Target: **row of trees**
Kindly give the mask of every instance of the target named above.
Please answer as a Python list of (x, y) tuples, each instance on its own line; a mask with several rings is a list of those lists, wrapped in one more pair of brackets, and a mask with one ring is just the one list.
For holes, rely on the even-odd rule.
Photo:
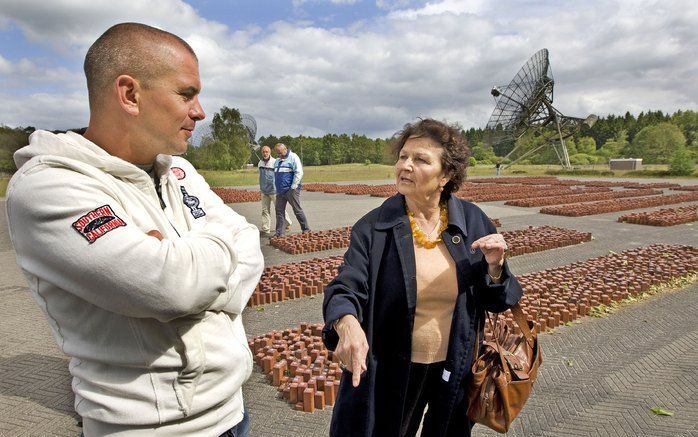
[(344, 134), (327, 134), (322, 137), (312, 137), (300, 136), (294, 137), (288, 136), (276, 137), (272, 135), (260, 138), (259, 143), (263, 146), (273, 147), (276, 143), (283, 143), (301, 157), (303, 163), (307, 165), (327, 165), (353, 163), (377, 163), (392, 164), (393, 160), (389, 151), (390, 143), (388, 139), (371, 139), (363, 135), (354, 134), (350, 135)]
[[(666, 164), (681, 160), (690, 163), (687, 168), (698, 158), (698, 111), (686, 110), (668, 114), (658, 111), (643, 112), (636, 117), (628, 112), (623, 116), (610, 115), (599, 119), (592, 128), (586, 127), (574, 137), (567, 139), (566, 143), (572, 165), (603, 163), (615, 157), (640, 158), (647, 164), (662, 163)], [(305, 165), (326, 165), (350, 163), (374, 163), (393, 164), (393, 159), (390, 152), (390, 139), (373, 139), (355, 134), (328, 134), (321, 137), (271, 135), (259, 138), (259, 144), (272, 147), (280, 141), (297, 153)], [(210, 132), (203, 138), (199, 147), (190, 147), (186, 156), (197, 168), (220, 170), (240, 169), (247, 163), (257, 164), (259, 154), (250, 152), (247, 129), (242, 125), (240, 112), (233, 108), (224, 107), (212, 117)], [(513, 149), (515, 143), (486, 145), (487, 132), (480, 128), (471, 128), (463, 131), (471, 146), (472, 157), (471, 163), (475, 165), (491, 165), (508, 162), (503, 157)], [(0, 125), (0, 172), (10, 173), (16, 170), (12, 157), (13, 152), (27, 144), (29, 134), (34, 131), (34, 127), (12, 128)], [(550, 147), (545, 149), (523, 162), (533, 164), (558, 164), (557, 156)], [(540, 145), (541, 138), (527, 134), (518, 139), (516, 144), (522, 145), (520, 153)]]
[(656, 111), (642, 112), (636, 117), (628, 112), (623, 116), (610, 115), (604, 118), (600, 118), (591, 128), (586, 128), (582, 130), (581, 134), (585, 136), (591, 136), (597, 144), (602, 145), (608, 141), (614, 139), (622, 130), (627, 136), (627, 141), (633, 142), (635, 138), (644, 128), (657, 125), (663, 123), (670, 123), (677, 126), (681, 131), (688, 145), (694, 144), (698, 137), (698, 112), (692, 110), (684, 111), (678, 111), (672, 114), (666, 114), (661, 111)]
[[(678, 160), (688, 162), (686, 168), (691, 167), (698, 156), (698, 112), (688, 110), (666, 115), (659, 111), (640, 114), (637, 118), (627, 112), (624, 117), (610, 116), (600, 119), (592, 128), (586, 127), (573, 137), (565, 140), (571, 163), (575, 165), (582, 165), (608, 162), (611, 158), (642, 158), (645, 164), (670, 164)], [(484, 140), (487, 136), (487, 132), (481, 129), (472, 128), (464, 132), (470, 143), (473, 156), (479, 163), (490, 164), (498, 162), (507, 162), (500, 157), (507, 155), (517, 144), (521, 147), (510, 159), (515, 159), (526, 152), (542, 144), (542, 136), (535, 137), (529, 133), (525, 134), (514, 143), (502, 143), (489, 147)], [(558, 164), (557, 154), (549, 147), (521, 162), (533, 164)]]
[[(364, 135), (328, 134), (322, 137), (310, 137), (302, 136), (292, 137), (287, 135), (279, 137), (272, 135), (259, 138), (259, 145), (273, 148), (275, 144), (282, 143), (299, 155), (304, 165), (326, 165), (350, 163), (380, 163), (393, 164), (389, 151), (389, 139), (370, 139)], [(247, 162), (256, 165), (261, 157), (259, 153), (253, 153), (248, 146), (250, 140), (246, 128), (242, 125), (240, 110), (224, 107), (214, 116), (210, 126), (210, 131), (203, 137), (199, 146), (190, 148), (185, 156), (198, 168), (217, 170), (241, 169)]]

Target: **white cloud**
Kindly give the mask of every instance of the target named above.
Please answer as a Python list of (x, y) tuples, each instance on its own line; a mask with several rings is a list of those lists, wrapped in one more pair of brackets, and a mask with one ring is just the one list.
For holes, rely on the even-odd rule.
[(404, 9), (409, 7), (412, 2), (411, 0), (376, 0), (376, 6), (380, 9), (387, 10)]
[(446, 14), (476, 14), (482, 10), (486, 0), (443, 0), (438, 2), (428, 2), (424, 6), (419, 8), (398, 10), (391, 13), (389, 17), (395, 19), (416, 19), (425, 16), (430, 16)]
[(7, 75), (11, 74), (13, 70), (13, 66), (11, 62), (6, 59), (1, 55), (0, 56), (0, 75), (6, 76)]
[(292, 0), (292, 5), (295, 7), (299, 7), (306, 3), (330, 3), (336, 5), (347, 5), (356, 4), (362, 0)]
[(55, 50), (64, 53), (76, 50), (82, 57), (90, 44), (103, 32), (113, 24), (129, 21), (138, 21), (161, 28), (175, 30), (182, 37), (193, 34), (205, 34), (220, 37), (224, 36), (227, 30), (226, 25), (201, 18), (193, 7), (181, 0), (152, 0), (148, 1), (134, 0), (98, 0), (77, 2), (72, 0), (3, 0), (3, 6), (0, 12), (0, 21), (12, 21), (18, 26), (30, 41), (51, 47)]
[(30, 89), (33, 87), (59, 87), (67, 89), (83, 89), (85, 86), (85, 80), (81, 72), (73, 71), (63, 67), (48, 67), (40, 65), (30, 59), (22, 58), (15, 62), (5, 59), (0, 54), (0, 78), (2, 78), (3, 86), (5, 90), (11, 89), (15, 90), (24, 89)]
[(20, 98), (11, 94), (0, 92), (0, 101), (4, 102), (0, 111), (0, 118), (3, 124), (10, 126), (33, 126), (39, 128), (53, 130), (86, 127), (89, 119), (89, 111), (86, 104), (87, 94), (86, 91), (71, 93), (36, 93)]
[[(595, 1), (580, 3), (529, 1), (469, 2), (446, 0), (415, 7), (413, 2), (378, 0), (377, 5), (392, 10), (385, 16), (343, 28), (326, 29), (309, 23), (278, 22), (262, 29), (254, 26), (232, 32), (225, 25), (201, 19), (194, 9), (176, 0), (160, 0), (160, 7), (144, 10), (135, 0), (130, 4), (152, 23), (186, 38), (199, 55), (203, 86), (202, 101), (209, 117), (224, 104), (254, 115), (258, 122), (259, 134), (319, 135), (328, 132), (354, 132), (386, 137), (417, 116), (432, 116), (461, 122), (464, 127), (484, 126), (495, 104), (488, 92), (492, 85), (506, 85), (528, 58), (539, 49), (548, 47), (555, 80), (555, 105), (566, 115), (583, 117), (592, 112), (602, 115), (652, 109), (672, 110), (698, 108), (698, 88), (694, 86), (698, 63), (694, 52), (698, 42), (698, 11), (688, 0), (672, 2), (671, 8), (658, 1), (624, 2)], [(112, 11), (118, 8), (97, 4), (86, 12), (62, 2), (61, 23), (43, 27), (55, 11), (27, 7), (21, 17), (15, 4), (10, 19), (43, 44), (84, 48), (109, 25), (127, 17)], [(57, 101), (70, 94), (72, 101), (82, 101), (85, 111), (63, 112), (59, 106), (44, 105), (37, 111), (21, 111), (29, 99), (11, 105), (16, 114), (0, 108), (0, 121), (57, 127), (82, 126), (87, 104), (82, 94), (65, 89), (57, 69), (53, 71)], [(0, 57), (0, 73), (20, 66)], [(74, 71), (80, 72), (80, 58)]]

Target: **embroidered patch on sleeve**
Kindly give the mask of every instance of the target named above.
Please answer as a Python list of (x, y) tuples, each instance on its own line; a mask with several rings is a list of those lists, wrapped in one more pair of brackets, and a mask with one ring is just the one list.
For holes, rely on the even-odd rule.
[(199, 207), (201, 201), (196, 197), (188, 194), (185, 187), (181, 186), (180, 189), (183, 195), (183, 203), (189, 208), (192, 215), (196, 219), (200, 218), (206, 215), (205, 211)]
[(104, 205), (89, 212), (81, 217), (76, 221), (71, 226), (91, 244), (109, 232), (115, 229), (127, 225), (124, 221), (116, 215), (109, 205)]
[(178, 167), (171, 167), (171, 169), (170, 169), (177, 179), (180, 180), (184, 179), (186, 177), (186, 173), (185, 172), (182, 168)]

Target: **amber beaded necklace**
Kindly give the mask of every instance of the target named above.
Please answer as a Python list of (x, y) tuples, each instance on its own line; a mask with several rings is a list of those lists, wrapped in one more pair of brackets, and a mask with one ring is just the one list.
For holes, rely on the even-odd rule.
[(448, 213), (446, 204), (442, 203), (440, 206), (440, 224), (436, 240), (430, 240), (427, 235), (419, 226), (414, 218), (414, 213), (406, 207), (408, 217), (414, 241), (419, 245), (427, 249), (434, 249), (442, 240), (441, 235), (448, 225)]

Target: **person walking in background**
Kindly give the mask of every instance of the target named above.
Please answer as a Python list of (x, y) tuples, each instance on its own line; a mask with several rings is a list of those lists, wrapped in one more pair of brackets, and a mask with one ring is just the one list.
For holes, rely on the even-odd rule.
[(39, 129), (30, 136), (30, 144), (13, 155), (18, 168), (8, 187), (6, 208), (11, 239), (21, 268), (61, 350), (69, 356), (76, 411), (82, 417), (84, 436), (249, 436), (249, 422), (241, 387), (252, 371), (252, 358), (242, 322), (242, 313), (263, 271), (258, 229), (223, 203), (189, 162), (178, 156), (184, 153), (197, 121), (206, 118), (198, 98), (201, 89), (198, 60), (192, 48), (176, 35), (140, 23), (121, 23), (110, 28), (89, 47), (84, 63), (91, 116), (84, 136), (73, 132), (56, 135)]
[(467, 417), (468, 399), (465, 382), (470, 377), (477, 329), (482, 333), (485, 311), (501, 312), (515, 304), (523, 294), (522, 288), (505, 261), (506, 241), (479, 207), (453, 195), (465, 179), (469, 151), (459, 128), (433, 119), (425, 119), (406, 126), (394, 143), (396, 186), (398, 193), (359, 220), (352, 228), (350, 244), (336, 278), (324, 290), (323, 314), (325, 322), (323, 341), (336, 355), (344, 372), (333, 411), (330, 433), (331, 437), (414, 437), (422, 423), (422, 436), (466, 437), (470, 435), (472, 424)]
[(284, 234), (284, 217), (287, 203), (290, 204), (299, 223), (303, 233), (310, 231), (305, 214), (300, 203), (300, 195), (303, 172), (302, 164), (297, 154), (288, 149), (283, 143), (276, 143), (275, 148), (278, 157), (274, 166), (275, 181), (276, 187), (276, 227), (275, 236), (280, 236)]
[[(276, 193), (274, 167), (276, 159), (271, 156), (271, 149), (267, 146), (261, 147), (262, 159), (258, 162), (259, 178), (259, 182), (261, 194), (262, 214), (262, 226), (261, 231), (263, 235), (268, 236), (271, 231), (271, 218), (270, 209), (272, 204), (274, 205), (276, 218)], [(292, 224), (291, 218), (285, 210), (284, 212), (285, 229), (289, 231)]]

